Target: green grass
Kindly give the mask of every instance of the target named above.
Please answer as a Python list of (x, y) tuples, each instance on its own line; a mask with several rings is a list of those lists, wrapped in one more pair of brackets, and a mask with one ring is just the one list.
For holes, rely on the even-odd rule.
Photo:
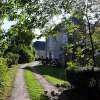
[(3, 86), (2, 96), (1, 94), (0, 100), (8, 100), (8, 98), (11, 94), (11, 93), (13, 86), (16, 74), (17, 70), (19, 66), (18, 65), (14, 65), (12, 68), (8, 68), (7, 72), (5, 76), (4, 87)]
[(44, 96), (44, 91), (42, 87), (38, 81), (30, 70), (25, 70), (25, 71), (24, 75), (27, 87), (27, 89), (32, 100), (49, 100), (45, 97), (47, 96)]
[(46, 75), (44, 75), (47, 80), (54, 85), (59, 84), (66, 84), (67, 82), (61, 79), (56, 78), (52, 76)]
[(70, 85), (69, 82), (66, 81), (65, 70), (66, 69), (62, 68), (57, 67), (59, 68), (55, 67), (57, 68), (49, 67), (45, 67), (41, 65), (40, 65), (36, 67), (40, 73), (42, 73), (47, 80), (54, 85), (61, 84), (66, 84), (66, 86), (69, 86)]

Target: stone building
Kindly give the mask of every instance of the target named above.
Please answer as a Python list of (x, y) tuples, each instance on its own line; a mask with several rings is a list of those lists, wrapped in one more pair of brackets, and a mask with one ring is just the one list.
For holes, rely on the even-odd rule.
[(46, 40), (46, 57), (48, 57), (50, 59), (56, 59), (60, 65), (61, 66), (65, 66), (65, 62), (66, 58), (65, 57), (65, 53), (63, 47), (68, 41), (67, 34), (65, 29), (63, 25), (59, 24), (61, 25), (57, 25), (54, 29), (57, 33), (57, 34), (53, 36), (51, 35), (50, 34)]

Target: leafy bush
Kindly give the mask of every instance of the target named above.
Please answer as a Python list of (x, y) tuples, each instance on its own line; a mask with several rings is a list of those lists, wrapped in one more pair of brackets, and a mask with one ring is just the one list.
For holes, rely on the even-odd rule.
[(9, 52), (6, 54), (7, 62), (7, 63), (9, 66), (13, 64), (18, 64), (19, 56), (19, 54), (15, 54), (11, 52)]
[(35, 58), (35, 50), (30, 46), (28, 47), (24, 47), (19, 50), (19, 55), (20, 55), (19, 59), (19, 63), (23, 63), (33, 61)]
[(13, 65), (13, 67), (8, 69), (6, 75), (5, 80), (5, 84), (7, 85), (5, 85), (3, 93), (4, 93), (3, 98), (6, 98), (3, 100), (8, 100), (9, 96), (11, 96), (11, 94), (13, 87), (16, 75), (17, 71), (17, 69), (21, 66), (17, 65)]
[[(3, 77), (0, 76), (0, 80), (0, 82), (2, 77), (2, 83), (0, 83), (0, 100), (8, 100), (9, 98), (10, 95), (11, 97), (11, 93), (13, 86), (14, 82), (17, 70), (19, 66), (17, 65), (13, 65), (13, 68), (7, 68), (6, 64), (4, 68), (3, 66), (4, 70), (3, 68), (2, 71), (4, 75), (2, 75)], [(0, 71), (0, 75), (1, 75), (1, 70)], [(0, 61), (1, 61), (1, 60), (0, 59)], [(3, 61), (4, 61), (4, 60), (3, 59)], [(1, 68), (1, 65), (0, 67)]]
[(4, 58), (0, 58), (0, 92), (2, 91), (4, 84), (5, 86), (4, 82), (7, 70), (6, 60)]
[(72, 70), (78, 69), (77, 68), (77, 64), (75, 62), (71, 61), (70, 61), (68, 62), (67, 63), (67, 67), (68, 65), (67, 69)]

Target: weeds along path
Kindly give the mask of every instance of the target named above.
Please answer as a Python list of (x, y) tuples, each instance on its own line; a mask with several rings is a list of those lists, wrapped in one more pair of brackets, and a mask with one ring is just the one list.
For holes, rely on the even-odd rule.
[(12, 94), (11, 95), (10, 100), (30, 100), (29, 96), (26, 89), (24, 78), (24, 69), (22, 69), (28, 65), (26, 64), (22, 64), (24, 65), (20, 65), (22, 66), (18, 69), (17, 74), (15, 79), (14, 86), (12, 90)]

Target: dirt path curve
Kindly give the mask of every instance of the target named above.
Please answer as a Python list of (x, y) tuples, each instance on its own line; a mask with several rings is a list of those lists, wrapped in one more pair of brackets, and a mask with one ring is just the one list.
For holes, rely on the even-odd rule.
[(29, 96), (26, 89), (24, 79), (24, 69), (23, 68), (28, 65), (26, 64), (22, 64), (24, 65), (20, 65), (22, 66), (18, 69), (17, 74), (15, 80), (14, 87), (12, 91), (12, 94), (10, 100), (30, 100)]
[(28, 93), (26, 89), (24, 78), (24, 68), (27, 66), (32, 67), (33, 71), (34, 76), (35, 75), (37, 79), (43, 87), (45, 92), (46, 90), (48, 93), (47, 92), (48, 96), (51, 96), (51, 92), (54, 91), (56, 93), (58, 93), (58, 89), (47, 81), (43, 76), (44, 75), (42, 75), (38, 72), (34, 66), (38, 65), (40, 63), (38, 62), (31, 62), (33, 63), (29, 63), (21, 65), (21, 66), (18, 70), (15, 81), (13, 91), (12, 89), (12, 94), (10, 100), (30, 100)]

